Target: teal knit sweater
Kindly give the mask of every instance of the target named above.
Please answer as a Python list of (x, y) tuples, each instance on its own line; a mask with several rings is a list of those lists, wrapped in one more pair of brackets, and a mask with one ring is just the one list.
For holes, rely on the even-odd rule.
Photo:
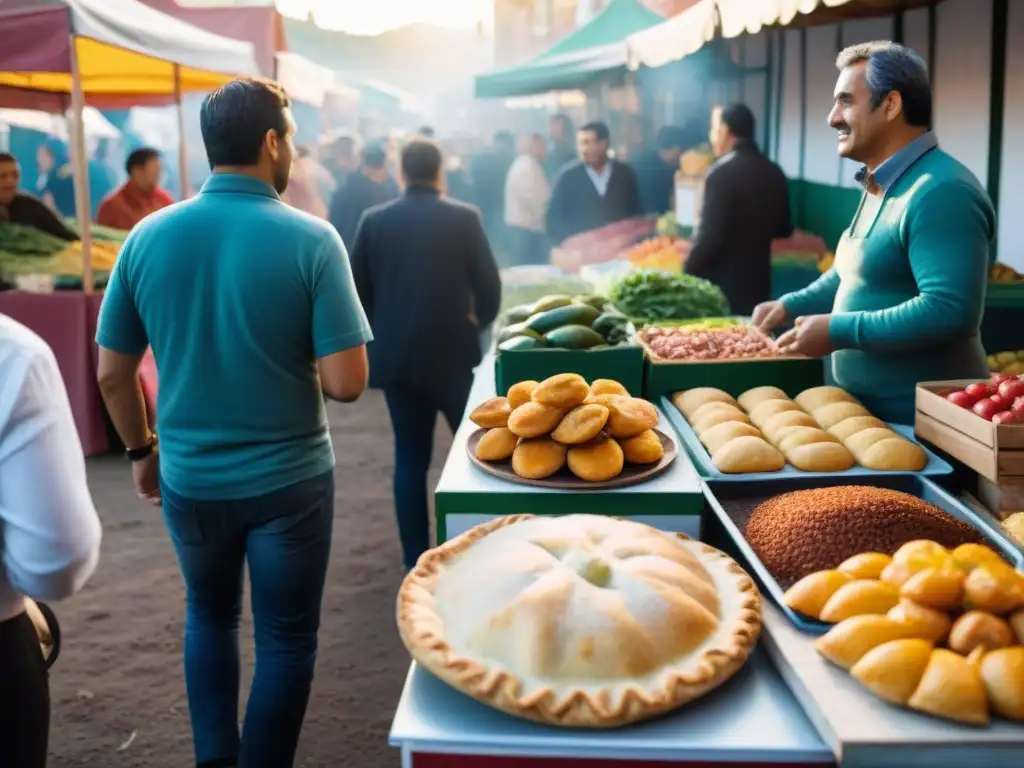
[(995, 213), (988, 196), (968, 169), (938, 148), (919, 158), (885, 193), (872, 222), (866, 219), (876, 207), (862, 203), (837, 249), (834, 266), (809, 287), (781, 298), (789, 317), (831, 313), (830, 338), (836, 351), (832, 356), (834, 382), (864, 401), (880, 419), (913, 424), (915, 384), (920, 381), (988, 377), (988, 367), (979, 335), (995, 230)]

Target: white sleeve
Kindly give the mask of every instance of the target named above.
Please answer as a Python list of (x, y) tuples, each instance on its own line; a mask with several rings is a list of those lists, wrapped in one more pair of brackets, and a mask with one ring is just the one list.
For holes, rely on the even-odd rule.
[(2, 533), (2, 563), (8, 583), (35, 600), (57, 600), (71, 596), (83, 586), (98, 564), (102, 528), (88, 488), (82, 447), (73, 419), (68, 396), (55, 359), (49, 350), (22, 357), (23, 375), (5, 377), (17, 392), (9, 392), (11, 408), (0, 431), (0, 521)]

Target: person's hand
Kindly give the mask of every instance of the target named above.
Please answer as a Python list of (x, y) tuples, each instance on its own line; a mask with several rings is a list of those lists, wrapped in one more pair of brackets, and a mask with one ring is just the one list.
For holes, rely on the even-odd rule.
[(767, 334), (772, 332), (786, 321), (786, 311), (784, 306), (781, 301), (774, 300), (758, 304), (754, 309), (752, 315), (752, 324), (762, 332)]
[(790, 355), (797, 354), (815, 358), (823, 357), (834, 351), (829, 332), (830, 315), (813, 315), (800, 317), (796, 319), (794, 328), (782, 335), (777, 342), (781, 352)]
[(159, 477), (159, 452), (156, 448), (150, 455), (143, 459), (132, 463), (132, 473), (134, 486), (140, 500), (155, 506), (161, 506), (162, 502)]

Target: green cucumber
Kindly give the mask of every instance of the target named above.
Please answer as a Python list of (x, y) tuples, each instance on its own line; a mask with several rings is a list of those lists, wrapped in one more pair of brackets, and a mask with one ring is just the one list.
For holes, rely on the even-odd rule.
[(624, 329), (628, 324), (628, 318), (621, 314), (616, 312), (605, 312), (595, 319), (591, 325), (592, 329), (607, 337), (611, 333), (619, 329)]
[(541, 348), (547, 345), (545, 341), (542, 337), (535, 338), (531, 336), (522, 335), (510, 338), (502, 342), (498, 346), (498, 350), (503, 351), (520, 351)]
[(604, 296), (593, 294), (576, 297), (575, 302), (577, 303), (589, 305), (599, 310), (603, 310), (608, 301)]
[(534, 312), (531, 304), (525, 304), (510, 308), (505, 314), (505, 319), (507, 323), (512, 324), (521, 323), (527, 320)]
[(607, 345), (605, 338), (591, 328), (580, 325), (567, 325), (553, 330), (545, 334), (544, 339), (549, 346), (565, 349), (583, 350), (598, 346)]
[(512, 325), (508, 325), (501, 329), (497, 336), (498, 343), (500, 343), (517, 336), (526, 336), (536, 339), (540, 338), (541, 334), (529, 328), (525, 322), (521, 322)]
[(532, 315), (567, 306), (572, 303), (572, 298), (567, 295), (549, 295), (541, 298), (532, 304), (530, 314)]
[(599, 310), (585, 304), (575, 304), (554, 309), (532, 316), (526, 323), (527, 327), (541, 334), (545, 334), (557, 328), (564, 326), (585, 326), (589, 328), (600, 314)]

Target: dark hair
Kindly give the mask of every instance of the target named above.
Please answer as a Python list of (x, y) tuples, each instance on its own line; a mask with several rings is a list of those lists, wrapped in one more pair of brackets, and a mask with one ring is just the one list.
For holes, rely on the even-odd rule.
[(851, 46), (845, 49), (837, 56), (836, 65), (839, 70), (866, 61), (866, 82), (871, 94), (871, 109), (876, 109), (890, 92), (900, 93), (903, 105), (903, 114), (907, 124), (916, 127), (930, 128), (932, 124), (932, 96), (927, 67), (922, 58), (910, 48), (888, 41), (877, 41)]
[(755, 118), (749, 107), (741, 103), (734, 103), (723, 108), (720, 117), (722, 123), (726, 126), (733, 137), (739, 140), (753, 140), (755, 136)]
[(403, 177), (408, 185), (431, 185), (435, 183), (439, 176), (443, 160), (442, 153), (438, 145), (429, 139), (421, 138), (415, 138), (401, 149), (401, 166)]
[(385, 147), (378, 142), (370, 142), (362, 149), (362, 163), (364, 167), (371, 169), (381, 169), (385, 167), (387, 162), (387, 153)]
[(685, 148), (685, 140), (682, 128), (675, 126), (663, 126), (658, 132), (656, 139), (656, 146), (658, 150), (664, 151), (678, 148), (681, 150)]
[(200, 114), (200, 125), (206, 151), (211, 166), (251, 166), (257, 164), (266, 134), (273, 129), (282, 138), (286, 135), (288, 127), (284, 110), (290, 107), (290, 101), (284, 90), (273, 81), (251, 78), (239, 78), (228, 83), (209, 94), (203, 101)]
[(160, 157), (160, 153), (156, 149), (145, 147), (133, 150), (128, 156), (125, 165), (126, 172), (129, 176), (134, 169), (143, 167), (152, 160)]
[(433, 127), (428, 125), (423, 125), (418, 129), (417, 133), (421, 136), (425, 138), (434, 138), (435, 134), (435, 131)]
[(610, 132), (608, 127), (605, 123), (598, 121), (592, 121), (582, 126), (579, 130), (579, 132), (591, 132), (595, 134), (597, 139), (600, 141), (608, 142), (610, 139)]
[(0, 152), (0, 163), (12, 163), (17, 164), (17, 160), (15, 156), (8, 152)]

